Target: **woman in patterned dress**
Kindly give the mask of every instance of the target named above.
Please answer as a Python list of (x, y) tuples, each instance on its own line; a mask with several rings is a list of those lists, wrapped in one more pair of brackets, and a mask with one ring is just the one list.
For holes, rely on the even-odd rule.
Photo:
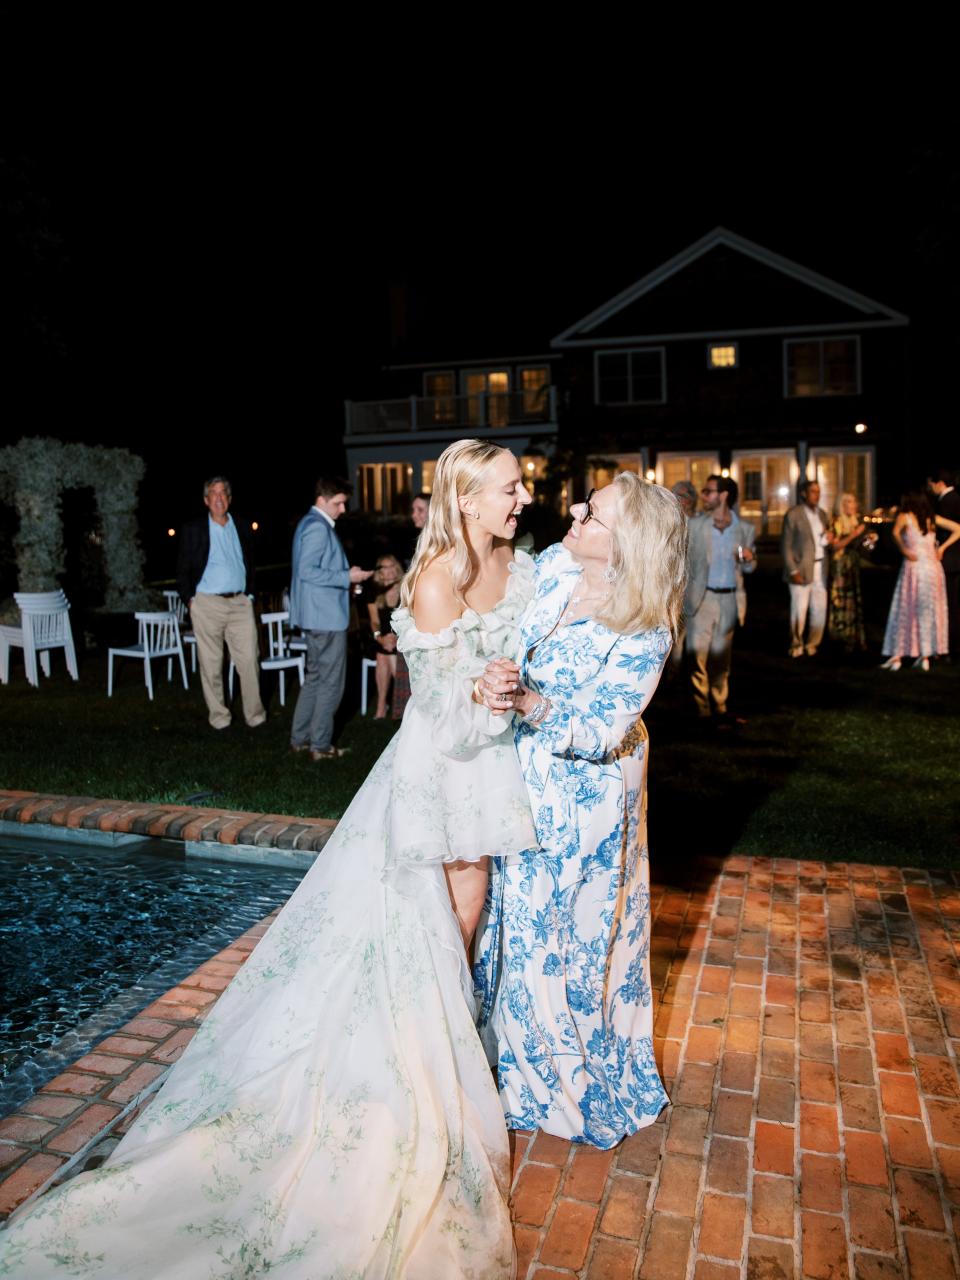
[(829, 590), (829, 616), (828, 627), (831, 638), (844, 646), (848, 653), (866, 649), (866, 642), (860, 572), (860, 553), (867, 531), (858, 509), (856, 495), (848, 492), (841, 496), (838, 511), (831, 526), (835, 539), (831, 546), (831, 568)]
[(0, 1238), (0, 1275), (21, 1280), (243, 1280), (268, 1274), (283, 1280), (511, 1280), (516, 1266), (508, 1208), (509, 1152), (502, 1111), (475, 1025), (475, 1006), (462, 938), (472, 931), (484, 896), (487, 856), (515, 854), (534, 840), (530, 809), (507, 719), (494, 716), (472, 698), (474, 682), (491, 658), (516, 651), (519, 618), (532, 594), (533, 563), (511, 547), (520, 508), (530, 501), (514, 455), (488, 442), (460, 441), (438, 460), (432, 513), (392, 620), (410, 668), (414, 695), (399, 728), (310, 871), (213, 1009), (163, 1086), (102, 1168), (69, 1181), (17, 1215)]
[[(960, 524), (934, 513), (925, 493), (910, 493), (903, 498), (892, 534), (903, 555), (903, 559), (890, 607), (881, 653), (889, 656), (882, 669), (899, 671), (904, 656), (915, 657), (914, 667), (929, 672), (931, 656), (946, 654), (949, 648), (946, 583), (941, 561), (944, 551), (960, 538)], [(951, 531), (945, 542), (936, 543), (936, 527)]]
[(607, 1148), (654, 1121), (667, 1100), (654, 1059), (650, 951), (649, 863), (646, 842), (646, 735), (641, 718), (655, 689), (677, 632), (685, 579), (686, 523), (675, 496), (629, 472), (573, 508), (573, 525), (562, 542), (538, 558), (535, 599), (522, 620), (520, 664), (493, 663), (481, 681), (486, 703), (493, 710), (504, 697), (523, 715), (515, 734), (539, 841), (515, 862), (496, 865), (474, 979), (481, 1005), (481, 1033), (498, 1066), (499, 1086), (509, 1128), (540, 1128), (563, 1138)]

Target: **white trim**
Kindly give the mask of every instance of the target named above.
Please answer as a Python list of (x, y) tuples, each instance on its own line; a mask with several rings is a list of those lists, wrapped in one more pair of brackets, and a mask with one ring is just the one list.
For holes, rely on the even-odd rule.
[[(800, 401), (837, 398), (843, 396), (862, 396), (861, 345), (859, 335), (846, 333), (822, 334), (817, 337), (812, 337), (794, 339), (785, 338), (782, 343), (782, 386), (784, 400)], [(828, 393), (822, 390), (818, 394), (807, 396), (788, 395), (788, 372), (787, 349), (788, 345), (797, 345), (805, 342), (818, 341), (821, 347), (820, 368), (821, 388), (823, 384), (823, 362), (822, 343), (829, 341), (851, 341), (855, 342), (856, 356), (856, 390), (852, 392), (836, 393)]]
[[(745, 337), (812, 333), (821, 334), (826, 326), (822, 323), (808, 325), (776, 326), (761, 328), (742, 328), (726, 331), (715, 330), (636, 335), (598, 339), (573, 339), (560, 344), (564, 350), (579, 348), (595, 348), (602, 342), (603, 348), (627, 345), (702, 340), (716, 341), (724, 338), (737, 339)], [(847, 330), (857, 332), (874, 329), (886, 329), (903, 326), (904, 321), (881, 321), (849, 322), (829, 326), (835, 331)]]
[[(711, 341), (706, 344), (706, 366), (709, 371), (721, 371), (732, 369), (739, 368), (739, 343), (736, 341)], [(711, 352), (713, 347), (730, 347), (731, 345), (734, 350), (734, 363), (731, 365), (713, 365), (711, 362)]]
[[(663, 404), (667, 403), (667, 384), (665, 348), (661, 346), (639, 347), (612, 351), (597, 348), (594, 353), (593, 369), (594, 381), (594, 405), (601, 406), (616, 407)], [(599, 376), (598, 363), (600, 358), (607, 355), (629, 355), (646, 352), (659, 352), (660, 358), (661, 398), (656, 400), (639, 400), (629, 399), (625, 401), (604, 401), (599, 398)], [(632, 396), (632, 378), (628, 364), (628, 391)]]
[(909, 324), (908, 317), (797, 263), (721, 227), (718, 227), (552, 338), (551, 347), (561, 347), (575, 340), (573, 335), (589, 333), (716, 247), (724, 245), (861, 312), (866, 316), (880, 314), (890, 324)]

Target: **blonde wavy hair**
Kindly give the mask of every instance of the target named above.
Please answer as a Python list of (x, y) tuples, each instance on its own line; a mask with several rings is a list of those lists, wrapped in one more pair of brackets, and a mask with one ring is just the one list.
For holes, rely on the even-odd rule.
[(401, 605), (411, 609), (418, 580), (423, 571), (438, 558), (448, 557), (454, 593), (457, 600), (467, 608), (464, 594), (475, 572), (464, 530), (459, 498), (477, 493), (484, 487), (490, 466), (500, 457), (511, 452), (499, 445), (474, 439), (465, 439), (454, 442), (444, 450), (437, 462), (426, 524), (420, 534), (415, 553), (401, 587)]
[(611, 565), (617, 575), (612, 593), (605, 605), (594, 614), (595, 620), (621, 634), (631, 634), (665, 625), (676, 640), (679, 631), (685, 586), (688, 528), (677, 498), (665, 488), (645, 481), (636, 473), (622, 472), (612, 481), (617, 491), (616, 524), (611, 533)]

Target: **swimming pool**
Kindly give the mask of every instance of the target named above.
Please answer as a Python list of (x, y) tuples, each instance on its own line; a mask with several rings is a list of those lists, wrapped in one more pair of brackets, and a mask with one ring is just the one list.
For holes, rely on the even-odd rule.
[(0, 1116), (6, 1115), (33, 1095), (39, 1087), (286, 900), (302, 878), (302, 871), (184, 858), (183, 845), (151, 839), (122, 850), (19, 840), (0, 842)]

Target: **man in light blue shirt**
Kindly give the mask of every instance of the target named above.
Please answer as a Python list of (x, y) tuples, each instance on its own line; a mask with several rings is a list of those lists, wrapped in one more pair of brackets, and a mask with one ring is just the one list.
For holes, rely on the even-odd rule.
[(755, 531), (751, 523), (741, 519), (735, 510), (739, 488), (732, 478), (711, 474), (700, 493), (704, 512), (689, 521), (688, 575), (684, 604), (686, 647), (691, 669), (690, 676), (697, 715), (707, 722), (715, 715), (721, 724), (729, 720), (727, 706), (733, 635), (738, 621), (742, 626), (746, 611), (745, 573), (753, 572), (756, 566), (754, 550)]
[(312, 760), (334, 759), (345, 753), (332, 742), (334, 716), (344, 693), (351, 586), (369, 579), (373, 572), (350, 566), (335, 530), (335, 522), (345, 510), (353, 487), (340, 479), (321, 477), (317, 482), (315, 504), (298, 524), (293, 541), (290, 592), (290, 625), (301, 629), (307, 642), (305, 680), (294, 711), (290, 745), (295, 752), (309, 750)]
[(181, 535), (177, 571), (178, 590), (188, 610), (196, 639), (201, 685), (211, 727), (221, 731), (231, 724), (231, 712), (224, 699), (223, 652), (225, 642), (240, 681), (243, 715), (248, 726), (257, 727), (267, 719), (259, 689), (258, 635), (253, 600), (253, 546), (251, 525), (246, 521), (229, 513), (232, 497), (230, 481), (219, 475), (204, 484), (204, 501), (209, 515), (185, 524)]

